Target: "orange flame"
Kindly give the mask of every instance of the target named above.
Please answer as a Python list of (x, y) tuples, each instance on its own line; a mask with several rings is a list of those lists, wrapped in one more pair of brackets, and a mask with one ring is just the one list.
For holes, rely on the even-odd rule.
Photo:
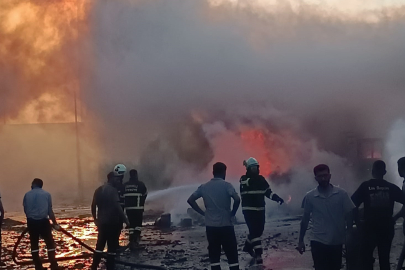
[(241, 133), (241, 137), (243, 141), (245, 149), (254, 157), (259, 161), (261, 174), (266, 176), (270, 175), (273, 171), (272, 163), (270, 157), (271, 154), (270, 149), (267, 148), (266, 143), (266, 138), (263, 132), (259, 130), (248, 130)]
[(280, 174), (288, 172), (294, 162), (294, 159), (301, 155), (300, 150), (301, 141), (293, 134), (287, 130), (280, 130), (275, 133), (271, 132), (265, 128), (258, 128), (254, 129), (246, 127), (243, 127), (241, 133), (242, 142), (246, 151), (250, 156), (254, 157), (259, 161), (261, 174), (267, 177), (268, 176), (274, 173)]
[(83, 32), (83, 22), (87, 15), (87, 8), (86, 1), (78, 0), (38, 1), (16, 0), (1, 0), (0, 5), (0, 57), (4, 72), (12, 77), (0, 95), (2, 99), (8, 101), (6, 114), (16, 122), (70, 122), (74, 120), (74, 93), (79, 90), (79, 82), (77, 68), (77, 61), (78, 55), (74, 55), (75, 46)]

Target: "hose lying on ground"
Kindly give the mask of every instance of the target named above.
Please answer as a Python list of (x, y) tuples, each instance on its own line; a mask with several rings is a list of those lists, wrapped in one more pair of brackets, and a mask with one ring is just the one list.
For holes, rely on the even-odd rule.
[[(70, 237), (78, 243), (83, 247), (92, 252), (93, 253), (84, 253), (80, 255), (73, 256), (59, 257), (55, 259), (58, 261), (65, 261), (72, 260), (83, 259), (91, 257), (95, 250), (91, 247), (67, 231), (61, 228), (59, 231)], [(33, 260), (18, 260), (17, 255), (17, 249), (24, 235), (28, 232), (28, 228), (26, 228), (17, 239), (13, 249), (12, 260), (18, 265), (29, 265), (33, 264)], [(149, 269), (164, 270), (168, 270), (161, 266), (142, 264), (124, 261), (120, 260), (116, 260), (115, 263), (126, 266), (135, 267), (141, 269)], [(44, 263), (49, 263), (49, 259), (45, 259), (41, 261)], [(23, 259), (31, 259), (31, 257), (24, 256)], [(104, 257), (106, 257), (106, 253), (103, 253)]]

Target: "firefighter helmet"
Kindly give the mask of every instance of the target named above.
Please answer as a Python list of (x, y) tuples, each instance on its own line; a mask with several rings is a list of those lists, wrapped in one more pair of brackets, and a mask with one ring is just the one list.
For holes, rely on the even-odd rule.
[(114, 168), (114, 172), (115, 176), (123, 176), (126, 172), (126, 166), (122, 164), (117, 164)]
[(259, 164), (257, 160), (255, 158), (251, 157), (248, 159), (243, 161), (243, 165), (247, 168), (249, 168), (253, 166), (259, 166)]

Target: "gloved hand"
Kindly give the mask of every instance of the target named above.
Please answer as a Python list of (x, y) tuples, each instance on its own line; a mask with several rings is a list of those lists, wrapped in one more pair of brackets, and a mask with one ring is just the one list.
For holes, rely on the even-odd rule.
[(284, 200), (276, 194), (273, 194), (272, 196), (272, 200), (275, 201), (281, 205), (284, 203)]

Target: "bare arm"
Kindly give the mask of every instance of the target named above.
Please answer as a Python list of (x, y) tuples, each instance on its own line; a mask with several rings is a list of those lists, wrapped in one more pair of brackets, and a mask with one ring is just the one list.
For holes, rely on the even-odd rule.
[(360, 228), (361, 227), (361, 223), (360, 218), (359, 211), (358, 207), (357, 207), (353, 209), (352, 216), (356, 225), (357, 228)]
[[(346, 220), (347, 228), (349, 231), (353, 229), (353, 222), (355, 218), (355, 212), (357, 208), (354, 209), (346, 214)], [(357, 222), (356, 220), (356, 224), (357, 226)]]
[(58, 225), (57, 220), (56, 222), (56, 218), (52, 209), (50, 209), (49, 213), (49, 217), (52, 221), (53, 225), (56, 225), (54, 226)]
[(308, 228), (308, 226), (310, 219), (310, 212), (304, 212), (303, 218), (302, 218), (300, 226), (300, 230), (299, 241), (297, 249), (301, 254), (306, 251), (305, 250), (304, 237)]
[(300, 229), (299, 242), (303, 242), (304, 241), (304, 237), (308, 228), (308, 226), (310, 219), (310, 213), (306, 212), (308, 213), (304, 213), (303, 217), (300, 224)]
[(398, 197), (396, 201), (402, 204), (404, 204), (403, 205), (400, 211), (396, 214), (395, 214), (393, 218), (395, 222), (396, 221), (401, 217), (405, 217), (405, 191), (399, 191), (400, 189), (398, 188), (397, 194), (396, 196)]
[(187, 201), (190, 206), (198, 213), (204, 216), (205, 216), (205, 215), (204, 211), (200, 208), (196, 202), (197, 198), (193, 195), (191, 195)]
[(53, 211), (52, 204), (52, 199), (50, 194), (48, 200), (48, 214), (50, 219), (51, 219), (54, 226), (58, 225), (58, 223), (57, 223), (55, 215)]
[(393, 218), (394, 218), (395, 222), (396, 221), (400, 218), (405, 216), (405, 206), (402, 206), (401, 210), (396, 214), (395, 214)]
[(235, 216), (238, 209), (241, 201), (239, 195), (236, 193), (234, 193), (234, 195), (232, 197), (234, 201), (233, 206), (231, 213), (232, 218), (234, 216)]
[(91, 206), (91, 212), (95, 223), (97, 226), (97, 210), (96, 197), (96, 193), (95, 191), (93, 198)]

